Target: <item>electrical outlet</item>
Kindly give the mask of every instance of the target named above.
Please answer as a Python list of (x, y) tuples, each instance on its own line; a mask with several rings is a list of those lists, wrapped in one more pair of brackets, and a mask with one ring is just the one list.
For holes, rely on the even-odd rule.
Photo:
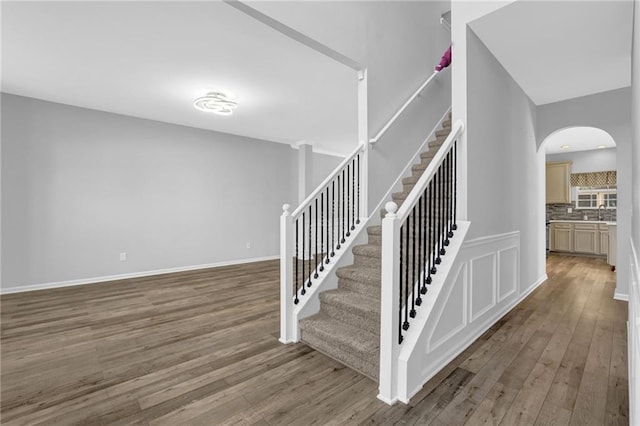
[(567, 213), (572, 213), (572, 210), (574, 210), (570, 207), (567, 208)]
[(120, 259), (120, 261), (126, 261), (127, 259), (127, 253), (125, 252), (121, 252), (119, 257)]
[(249, 249), (251, 248), (251, 243), (249, 242), (246, 243), (246, 248)]

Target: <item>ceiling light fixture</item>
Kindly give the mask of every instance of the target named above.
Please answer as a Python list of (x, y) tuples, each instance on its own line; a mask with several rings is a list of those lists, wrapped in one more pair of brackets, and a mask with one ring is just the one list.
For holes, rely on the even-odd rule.
[(194, 107), (199, 110), (205, 112), (209, 112), (221, 115), (231, 115), (238, 105), (235, 101), (230, 98), (230, 96), (222, 92), (211, 92), (206, 95), (198, 98), (194, 102)]
[(597, 148), (600, 149), (604, 149), (608, 147), (605, 145), (598, 145)]
[(571, 146), (569, 145), (562, 145), (560, 148), (564, 150), (571, 148)]

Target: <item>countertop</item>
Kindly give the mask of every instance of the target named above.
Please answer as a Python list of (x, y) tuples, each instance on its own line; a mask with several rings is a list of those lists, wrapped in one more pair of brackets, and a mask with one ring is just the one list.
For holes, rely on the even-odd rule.
[(549, 220), (549, 222), (554, 223), (552, 222), (567, 223), (598, 223), (596, 224), (603, 223), (609, 225), (617, 225), (617, 222), (604, 221), (584, 220), (579, 220), (575, 219), (577, 220)]

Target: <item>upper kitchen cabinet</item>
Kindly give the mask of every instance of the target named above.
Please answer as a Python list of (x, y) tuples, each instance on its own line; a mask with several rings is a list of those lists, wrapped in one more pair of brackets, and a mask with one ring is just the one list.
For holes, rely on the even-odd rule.
[(567, 204), (571, 203), (570, 178), (572, 162), (569, 161), (565, 162), (554, 162), (546, 163), (546, 204), (559, 203)]

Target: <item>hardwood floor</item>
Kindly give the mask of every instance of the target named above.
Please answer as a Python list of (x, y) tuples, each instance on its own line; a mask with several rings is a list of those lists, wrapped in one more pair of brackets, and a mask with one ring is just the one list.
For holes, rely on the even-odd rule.
[(579, 425), (628, 424), (628, 400), (626, 342), (627, 303), (612, 300), (616, 277), (602, 260), (565, 256), (550, 256), (548, 263), (549, 280), (497, 323), (435, 377), (406, 405), (388, 406), (376, 399), (377, 384), (302, 344), (286, 345), (279, 344), (278, 263), (273, 261), (99, 284), (1, 296), (1, 421), (3, 425), (71, 424), (108, 425), (321, 424), (402, 424), (467, 425), (494, 424)]

